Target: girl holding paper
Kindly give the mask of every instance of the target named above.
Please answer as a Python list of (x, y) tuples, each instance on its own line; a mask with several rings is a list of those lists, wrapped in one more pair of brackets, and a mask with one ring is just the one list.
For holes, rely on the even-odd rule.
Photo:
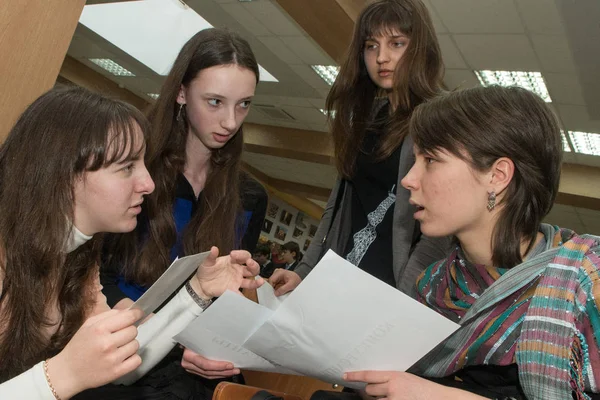
[(401, 182), (411, 193), (411, 202), (424, 234), (435, 236), (454, 235), (456, 245), (446, 258), (429, 266), (417, 280), (418, 300), (461, 325), (461, 329), (410, 369), (411, 373), (372, 371), (347, 373), (347, 380), (367, 382), (366, 394), (388, 399), (475, 398), (473, 392), (487, 397), (549, 400), (598, 398), (600, 377), (600, 237), (577, 234), (571, 230), (540, 223), (552, 207), (558, 192), (562, 153), (561, 131), (554, 115), (541, 98), (522, 88), (487, 87), (456, 92), (418, 107), (410, 121), (410, 132), (415, 143), (416, 163)]
[[(140, 345), (136, 339), (138, 331), (133, 324), (142, 316), (138, 310), (109, 310), (98, 279), (98, 261), (100, 254), (101, 232), (126, 232), (135, 228), (143, 197), (154, 191), (154, 184), (144, 165), (145, 139), (149, 126), (144, 116), (135, 108), (80, 88), (60, 88), (49, 91), (31, 104), (17, 122), (0, 148), (0, 307), (0, 399), (67, 399), (79, 392), (114, 380), (149, 362), (136, 354)], [(212, 296), (245, 285), (253, 287), (258, 284), (242, 277), (256, 273), (257, 265), (241, 266), (250, 257), (247, 252), (239, 257), (216, 259), (215, 255), (204, 263), (192, 279), (194, 296)], [(152, 336), (155, 342), (142, 344), (140, 352), (172, 339), (162, 333), (164, 321), (181, 319), (181, 309), (189, 310), (195, 303), (191, 293), (179, 293), (157, 316), (139, 328), (140, 335)]]
[[(133, 234), (112, 236), (106, 248), (101, 276), (109, 304), (119, 308), (127, 307), (142, 294), (165, 270), (174, 258), (209, 250), (214, 244), (223, 252), (241, 248), (254, 248), (266, 212), (267, 196), (263, 187), (240, 170), (243, 145), (243, 122), (248, 114), (259, 78), (259, 67), (249, 44), (237, 34), (224, 29), (213, 28), (198, 32), (181, 49), (155, 103), (148, 114), (152, 129), (146, 159), (150, 173), (157, 183), (157, 188), (144, 205), (139, 218), (140, 224)], [(214, 383), (191, 376), (185, 370), (209, 379), (230, 377), (240, 372), (229, 363), (209, 360), (186, 349), (183, 353), (176, 348), (162, 364), (169, 377), (157, 369), (138, 385), (161, 385), (168, 380), (174, 391), (200, 397), (210, 397)]]
[(339, 74), (329, 94), (326, 102), (336, 153), (336, 162), (339, 178), (331, 194), (316, 235), (295, 271), (277, 270), (270, 279), (278, 296), (293, 290), (312, 269), (329, 248), (370, 274), (410, 295), (414, 295), (413, 284), (417, 276), (432, 262), (444, 256), (447, 243), (422, 237), (419, 224), (412, 219), (412, 207), (408, 204), (409, 192), (400, 185), (400, 180), (409, 170), (414, 160), (412, 141), (407, 135), (408, 121), (415, 107), (442, 92), (444, 70), (441, 53), (429, 12), (421, 0), (379, 0), (371, 3), (358, 16), (347, 57), (341, 64)]

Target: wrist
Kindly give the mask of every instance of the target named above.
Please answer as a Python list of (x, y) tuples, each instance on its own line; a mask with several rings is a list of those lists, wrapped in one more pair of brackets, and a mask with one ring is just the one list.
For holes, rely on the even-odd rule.
[(69, 399), (86, 388), (77, 381), (77, 374), (73, 373), (68, 370), (68, 360), (63, 360), (62, 353), (59, 354), (45, 361), (43, 366), (44, 370), (44, 374), (48, 385), (56, 399), (65, 400)]
[(199, 280), (195, 274), (190, 281), (189, 282), (189, 283), (191, 287), (198, 296), (199, 297), (203, 300), (208, 301), (212, 299), (214, 297), (209, 294), (205, 293)]

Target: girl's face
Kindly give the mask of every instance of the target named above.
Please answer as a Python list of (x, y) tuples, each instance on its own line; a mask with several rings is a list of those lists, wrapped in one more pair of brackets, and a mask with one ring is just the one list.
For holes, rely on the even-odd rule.
[(368, 74), (371, 79), (378, 87), (388, 91), (392, 91), (394, 73), (401, 60), (410, 41), (407, 36), (398, 31), (390, 31), (392, 32), (369, 37), (365, 40), (363, 54), (364, 60)]
[[(92, 235), (99, 232), (128, 232), (134, 230), (137, 224), (137, 216), (141, 211), (143, 196), (151, 193), (154, 189), (154, 184), (144, 164), (144, 148), (136, 159), (124, 159), (97, 170), (86, 172), (76, 179), (74, 190), (75, 198), (75, 205), (74, 209), (75, 219), (74, 224), (83, 234)], [(142, 130), (137, 125), (135, 141), (130, 145), (139, 148), (145, 147)], [(126, 155), (130, 153), (129, 148), (124, 151)]]
[(453, 155), (443, 151), (432, 154), (423, 154), (415, 147), (415, 164), (401, 182), (402, 186), (411, 192), (410, 202), (415, 208), (414, 218), (420, 221), (421, 230), (424, 235), (435, 237), (454, 235), (459, 238), (466, 234), (484, 229), (490, 221), (490, 213), (487, 209), (488, 189), (486, 182), (490, 179), (488, 174), (474, 171), (467, 162)]
[(200, 145), (207, 150), (219, 149), (235, 136), (241, 125), (248, 114), (252, 98), (255, 92), (256, 84), (256, 76), (253, 71), (235, 64), (230, 64), (211, 67), (200, 71), (187, 87), (182, 85), (177, 100), (178, 104), (185, 104), (192, 139), (198, 140)]

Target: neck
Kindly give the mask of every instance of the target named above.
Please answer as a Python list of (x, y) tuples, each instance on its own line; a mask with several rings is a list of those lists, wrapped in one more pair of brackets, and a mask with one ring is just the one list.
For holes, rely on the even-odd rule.
[[(479, 229), (470, 232), (457, 235), (462, 250), (467, 260), (472, 263), (489, 266), (495, 265), (492, 260), (493, 256), (492, 239), (495, 223), (489, 223)], [(525, 260), (530, 242), (523, 238), (521, 239), (520, 250), (521, 258)], [(543, 233), (538, 232), (531, 250), (544, 237)], [(488, 245), (482, 246), (482, 242)], [(499, 266), (502, 267), (512, 267), (510, 266)]]
[(186, 157), (184, 169), (184, 175), (193, 187), (196, 196), (198, 196), (204, 187), (210, 168), (210, 164), (212, 153), (212, 151), (202, 144), (200, 140), (191, 132), (189, 132), (186, 143)]

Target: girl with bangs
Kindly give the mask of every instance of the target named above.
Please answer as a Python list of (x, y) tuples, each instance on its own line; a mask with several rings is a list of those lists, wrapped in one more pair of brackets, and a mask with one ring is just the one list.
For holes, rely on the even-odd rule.
[(311, 270), (328, 249), (332, 249), (363, 270), (410, 295), (414, 295), (414, 281), (427, 265), (443, 256), (446, 245), (443, 240), (432, 240), (422, 236), (418, 224), (412, 217), (413, 209), (408, 203), (409, 192), (400, 185), (400, 180), (410, 168), (414, 160), (411, 138), (407, 136), (408, 121), (415, 107), (442, 92), (444, 69), (440, 50), (430, 16), (424, 4), (419, 0), (378, 0), (366, 7), (358, 17), (350, 47), (326, 102), (334, 144), (339, 179), (333, 189), (316, 235), (302, 260), (294, 271), (277, 270), (270, 279), (280, 295), (294, 289)]
[[(85, 390), (106, 384), (154, 361), (143, 359), (135, 353), (162, 347), (172, 342), (171, 332), (165, 332), (164, 325), (188, 322), (202, 311), (194, 298), (219, 295), (227, 288), (236, 290), (241, 286), (257, 287), (256, 281), (243, 279), (258, 272), (258, 266), (252, 263), (247, 252), (217, 259), (215, 250), (189, 281), (190, 291), (181, 291), (155, 316), (140, 326), (139, 335), (153, 338), (140, 345), (136, 339), (138, 331), (134, 324), (143, 314), (138, 310), (110, 310), (101, 291), (98, 266), (103, 232), (128, 232), (135, 229), (144, 197), (154, 191), (154, 184), (144, 164), (145, 138), (149, 128), (144, 116), (131, 106), (79, 88), (57, 88), (41, 96), (25, 110), (0, 148), (0, 339), (0, 399), (68, 399)], [(221, 287), (215, 286), (215, 274), (220, 282)]]
[(416, 163), (401, 182), (409, 190), (423, 233), (435, 237), (450, 235), (454, 237), (454, 248), (441, 260), (428, 267), (416, 282), (417, 298), (426, 305), (461, 325), (457, 331), (406, 372), (382, 371), (348, 372), (346, 380), (365, 382), (367, 395), (393, 400), (406, 399), (474, 399), (479, 398), (549, 400), (600, 398), (600, 257), (600, 236), (578, 235), (573, 230), (541, 223), (551, 209), (558, 193), (563, 149), (559, 124), (553, 112), (540, 97), (522, 88), (504, 88), (497, 86), (460, 91), (419, 106), (411, 118), (410, 131), (415, 143)]

